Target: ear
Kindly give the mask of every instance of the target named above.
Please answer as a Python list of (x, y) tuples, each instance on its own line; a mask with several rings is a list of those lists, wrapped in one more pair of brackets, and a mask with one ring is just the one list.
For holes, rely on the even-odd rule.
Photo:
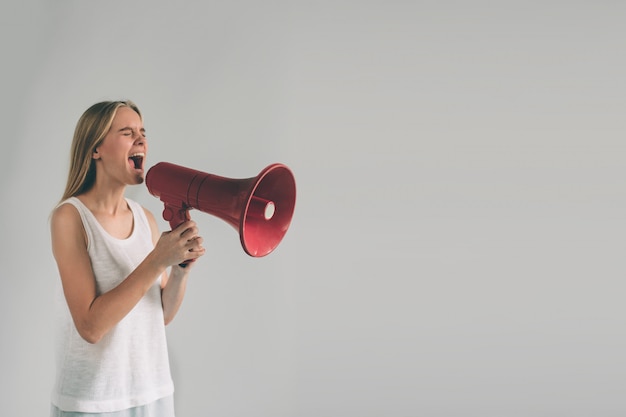
[(96, 148), (93, 153), (92, 155), (92, 159), (96, 159), (94, 160), (100, 159), (100, 156), (98, 152), (98, 149)]

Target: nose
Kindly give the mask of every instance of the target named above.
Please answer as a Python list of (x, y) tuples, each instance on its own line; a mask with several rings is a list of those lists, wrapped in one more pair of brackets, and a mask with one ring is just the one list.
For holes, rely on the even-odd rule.
[(141, 134), (137, 134), (135, 138), (135, 145), (138, 146), (144, 145), (146, 142), (146, 137)]
[(148, 148), (147, 141), (146, 137), (140, 134), (136, 136), (133, 145), (132, 149), (133, 148), (135, 152), (140, 152), (147, 153)]

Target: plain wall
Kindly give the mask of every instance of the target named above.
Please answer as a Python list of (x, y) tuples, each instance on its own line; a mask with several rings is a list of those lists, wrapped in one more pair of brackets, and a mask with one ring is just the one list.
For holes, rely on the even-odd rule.
[[(46, 416), (54, 373), (51, 312), (57, 270), (50, 251), (48, 216), (64, 190), (73, 127), (85, 109), (99, 100), (133, 99), (144, 113), (149, 140), (148, 166), (167, 161), (233, 178), (253, 177), (273, 161), (287, 164), (295, 174), (299, 193), (292, 225), (280, 246), (267, 257), (256, 259), (243, 254), (235, 229), (205, 213), (191, 212), (206, 239), (207, 255), (195, 266), (181, 312), (168, 328), (178, 416), (322, 417), (511, 416), (625, 416), (625, 220), (626, 6), (619, 2), (283, 1), (182, 2), (62, 1), (4, 2), (0, 7), (2, 149), (0, 155), (2, 266), (0, 305), (2, 416)], [(127, 193), (155, 213), (165, 231), (160, 202), (139, 185)]]

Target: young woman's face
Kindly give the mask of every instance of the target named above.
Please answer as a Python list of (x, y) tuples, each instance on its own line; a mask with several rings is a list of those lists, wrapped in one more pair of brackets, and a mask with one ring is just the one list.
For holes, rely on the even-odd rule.
[(117, 111), (109, 131), (100, 145), (96, 149), (93, 155), (103, 175), (107, 176), (126, 185), (141, 184), (144, 180), (144, 162), (147, 151), (147, 141), (142, 121), (139, 115), (132, 109), (128, 107), (121, 107)]

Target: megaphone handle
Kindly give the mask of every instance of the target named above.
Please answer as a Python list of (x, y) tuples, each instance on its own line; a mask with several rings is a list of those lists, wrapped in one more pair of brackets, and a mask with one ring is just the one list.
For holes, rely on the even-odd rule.
[[(189, 213), (189, 208), (184, 208), (178, 207), (165, 203), (165, 207), (163, 212), (163, 216), (164, 220), (168, 221), (172, 230), (176, 229), (180, 224), (191, 219)], [(194, 259), (190, 259), (178, 265), (183, 268), (187, 267), (189, 263), (195, 261)]]

